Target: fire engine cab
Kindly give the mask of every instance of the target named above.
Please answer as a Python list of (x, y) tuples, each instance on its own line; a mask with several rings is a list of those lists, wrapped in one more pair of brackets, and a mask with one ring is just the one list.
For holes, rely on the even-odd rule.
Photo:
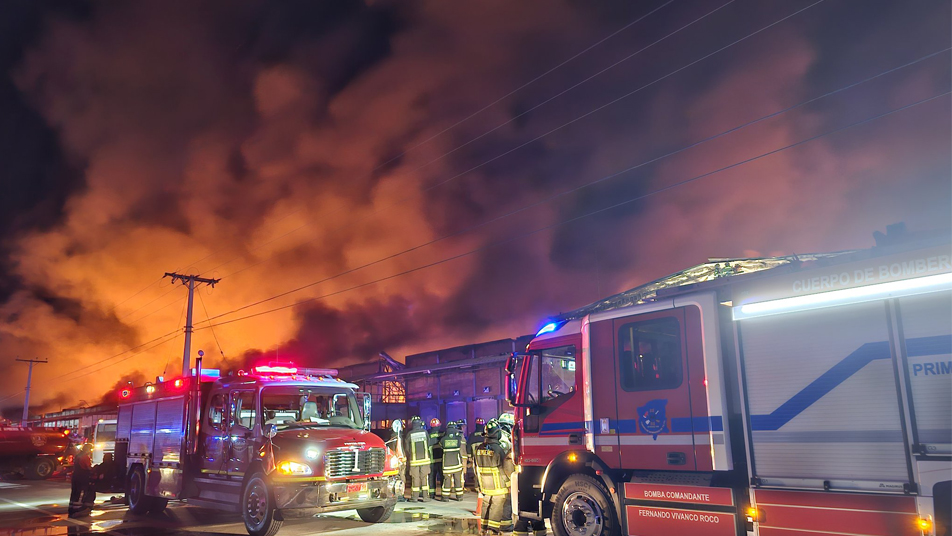
[(517, 408), (514, 447), (518, 458), (513, 497), (520, 521), (536, 524), (548, 519), (556, 536), (642, 536), (758, 534), (762, 536), (855, 535), (884, 536), (949, 535), (952, 475), (952, 271), (948, 238), (924, 243), (891, 244), (858, 251), (779, 258), (713, 261), (565, 314), (546, 324), (526, 348), (509, 361), (508, 401)]
[(121, 390), (117, 427), (115, 460), (126, 468), (124, 476), (130, 510), (135, 513), (162, 511), (170, 500), (184, 500), (189, 504), (241, 513), (248, 533), (254, 536), (275, 535), (283, 521), (283, 512), (290, 509), (310, 509), (313, 513), (355, 509), (365, 522), (383, 522), (391, 515), (398, 496), (403, 495), (402, 480), (397, 477), (399, 462), (379, 438), (369, 432), (370, 397), (357, 392), (357, 386), (336, 378), (336, 370), (298, 368), (285, 365), (268, 365), (222, 377), (218, 370), (193, 370), (191, 376)]

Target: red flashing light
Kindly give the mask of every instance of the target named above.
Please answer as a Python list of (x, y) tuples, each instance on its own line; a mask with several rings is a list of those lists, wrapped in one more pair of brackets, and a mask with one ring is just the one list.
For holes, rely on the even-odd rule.
[(297, 367), (277, 366), (264, 365), (261, 365), (254, 367), (253, 372), (260, 374), (291, 374), (289, 375), (297, 374), (298, 370)]
[(121, 398), (125, 399), (130, 397), (132, 393), (130, 389), (126, 388), (125, 388), (121, 390), (120, 395)]
[(175, 388), (180, 388), (182, 387), (184, 383), (182, 379), (180, 378), (175, 380), (174, 380), (173, 384)]

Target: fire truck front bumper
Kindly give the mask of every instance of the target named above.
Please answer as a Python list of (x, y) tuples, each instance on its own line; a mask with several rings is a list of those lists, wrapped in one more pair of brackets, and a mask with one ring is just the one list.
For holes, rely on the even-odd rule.
[(310, 509), (316, 513), (382, 506), (386, 506), (396, 501), (398, 497), (403, 495), (404, 489), (403, 480), (395, 476), (383, 476), (361, 480), (340, 481), (340, 482), (320, 480), (315, 481), (289, 478), (276, 479), (273, 483), (275, 500), (277, 508), (285, 510), (296, 509)]

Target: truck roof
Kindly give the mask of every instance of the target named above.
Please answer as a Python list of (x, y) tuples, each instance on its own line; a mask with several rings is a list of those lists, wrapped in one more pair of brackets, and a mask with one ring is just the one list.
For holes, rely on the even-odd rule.
[[(654, 301), (662, 298), (699, 290), (708, 290), (751, 279), (807, 270), (868, 259), (950, 243), (950, 237), (942, 233), (926, 233), (922, 236), (909, 236), (906, 240), (904, 229), (900, 238), (892, 235), (873, 248), (822, 253), (794, 254), (785, 256), (750, 258), (715, 258), (703, 263), (608, 297), (552, 318), (555, 323), (583, 318), (587, 315)], [(883, 236), (876, 236), (878, 244)]]

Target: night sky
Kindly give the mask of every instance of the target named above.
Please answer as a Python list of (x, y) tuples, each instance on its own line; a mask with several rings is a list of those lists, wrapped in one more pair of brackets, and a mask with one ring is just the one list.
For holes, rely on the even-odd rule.
[[(27, 371), (14, 357), (49, 358), (34, 371), (33, 407), (50, 411), (82, 401), (95, 405), (113, 386), (180, 371), (185, 289), (160, 276), (174, 270), (223, 279), (196, 297), (194, 350), (203, 349), (210, 366), (239, 367), (257, 359), (291, 359), (310, 366), (339, 366), (375, 358), (380, 350), (396, 355), (534, 332), (546, 317), (715, 257), (756, 256), (870, 247), (873, 231), (903, 220), (910, 230), (950, 232), (952, 216), (950, 165), (950, 2), (849, 0), (765, 2), (753, 0), (656, 0), (643, 2), (245, 1), (108, 2), (7, 0), (0, 9), (0, 405), (16, 416)], [(304, 288), (230, 314), (226, 313), (300, 287)]]

